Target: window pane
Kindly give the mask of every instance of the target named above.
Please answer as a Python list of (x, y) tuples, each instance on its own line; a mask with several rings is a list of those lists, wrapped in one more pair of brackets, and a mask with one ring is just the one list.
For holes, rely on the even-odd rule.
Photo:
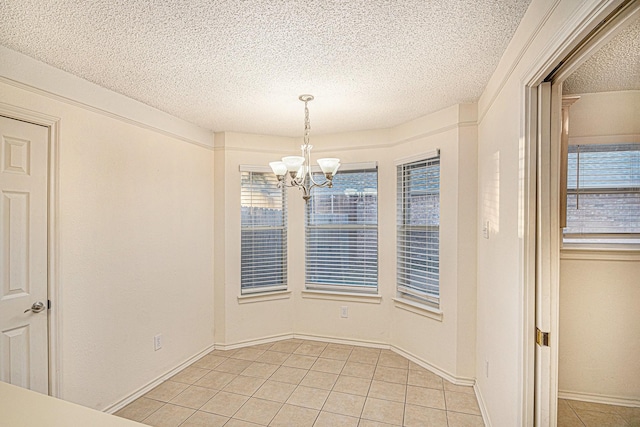
[[(333, 178), (333, 188), (314, 188), (312, 196), (307, 205), (306, 226), (306, 285), (324, 285), (342, 287), (346, 286), (375, 291), (377, 287), (377, 169), (354, 171), (342, 171)], [(318, 174), (317, 178), (320, 182), (323, 178)]]
[(280, 228), (258, 230), (248, 228), (242, 230), (241, 284), (243, 289), (270, 286), (280, 286), (286, 284), (286, 265), (283, 255), (286, 251), (286, 243), (283, 239), (284, 231)]
[(286, 247), (286, 207), (285, 192), (283, 188), (277, 188), (277, 178), (269, 173), (242, 171), (241, 177), (241, 293), (271, 290), (286, 287), (287, 280)]
[(397, 171), (398, 193), (397, 270), (398, 293), (402, 296), (435, 305), (439, 305), (439, 224), (440, 162), (438, 157), (398, 166)]
[(377, 280), (377, 230), (373, 228), (321, 228), (309, 227), (307, 234), (307, 249), (308, 253), (306, 271), (308, 284), (319, 284), (334, 285), (339, 284), (355, 286), (376, 286)]
[(597, 242), (609, 243), (624, 242), (640, 237), (640, 144), (596, 144), (592, 145), (569, 145), (567, 187), (567, 226), (564, 231), (564, 242)]

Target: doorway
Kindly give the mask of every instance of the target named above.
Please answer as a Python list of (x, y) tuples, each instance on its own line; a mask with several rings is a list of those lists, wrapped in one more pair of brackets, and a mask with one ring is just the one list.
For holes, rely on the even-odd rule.
[[(537, 105), (530, 112), (537, 124), (535, 161), (528, 163), (536, 168), (536, 225), (535, 324), (543, 338), (535, 346), (535, 425), (587, 425), (583, 424), (557, 424), (560, 416), (568, 415), (567, 409), (577, 415), (564, 399), (558, 404), (558, 397), (570, 398), (575, 401), (579, 393), (571, 393), (560, 388), (581, 381), (580, 376), (594, 375), (592, 363), (581, 362), (581, 367), (573, 378), (566, 367), (578, 368), (577, 359), (569, 360), (581, 352), (582, 356), (604, 352), (595, 348), (603, 329), (600, 321), (600, 334), (589, 328), (581, 330), (589, 346), (577, 351), (569, 345), (570, 340), (560, 341), (564, 332), (565, 338), (569, 330), (563, 327), (571, 325), (564, 316), (577, 306), (591, 318), (597, 316), (595, 311), (584, 308), (586, 290), (583, 276), (577, 292), (571, 293), (568, 280), (578, 277), (577, 272), (586, 272), (584, 266), (575, 268), (575, 258), (581, 258), (593, 267), (597, 250), (603, 248), (596, 240), (577, 242), (578, 249), (570, 250), (570, 245), (563, 247), (562, 218), (560, 214), (562, 202), (568, 199), (561, 191), (567, 188), (575, 193), (575, 182), (567, 184), (563, 166), (568, 163), (570, 147), (577, 145), (576, 140), (569, 142), (570, 113), (563, 118), (563, 113), (571, 112), (571, 104), (578, 105), (577, 93), (563, 93), (563, 83), (570, 84), (572, 74), (591, 59), (600, 50), (636, 21), (640, 15), (640, 5), (636, 2), (626, 2), (607, 17), (571, 52), (565, 57), (540, 86), (535, 86)], [(565, 234), (564, 242), (571, 241), (573, 233)], [(613, 260), (616, 256), (610, 251), (604, 256)], [(563, 301), (573, 303), (574, 307), (562, 306)], [(569, 94), (574, 96), (571, 102), (567, 102)], [(578, 320), (578, 324), (584, 325), (588, 323), (585, 318), (582, 323)], [(622, 142), (618, 134), (615, 138), (618, 143)], [(604, 416), (611, 418), (616, 415), (608, 413)], [(576, 200), (570, 193), (569, 200)], [(592, 401), (597, 393), (590, 396)], [(583, 422), (577, 417), (574, 421)]]
[(1, 195), (0, 249), (2, 268), (0, 285), (0, 380), (60, 398), (60, 313), (57, 309), (60, 294), (57, 284), (57, 182), (57, 141), (59, 119), (11, 105), (0, 103), (0, 187)]
[(640, 404), (640, 366), (637, 362), (637, 355), (640, 350), (640, 317), (638, 313), (640, 265), (640, 123), (637, 116), (640, 109), (640, 46), (637, 42), (640, 32), (640, 18), (635, 18), (602, 46), (558, 84), (562, 85), (563, 113), (563, 158), (566, 162), (566, 180), (561, 181), (561, 212), (566, 212), (566, 227), (561, 238), (559, 273), (558, 324), (558, 426), (614, 423), (623, 426), (640, 420)]

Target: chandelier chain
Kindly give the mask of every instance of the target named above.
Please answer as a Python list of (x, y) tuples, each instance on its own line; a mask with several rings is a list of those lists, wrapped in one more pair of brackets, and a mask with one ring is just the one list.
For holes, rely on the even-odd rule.
[(305, 124), (304, 141), (304, 145), (307, 146), (309, 145), (310, 125), (310, 121), (308, 105), (308, 100), (304, 100), (305, 106)]

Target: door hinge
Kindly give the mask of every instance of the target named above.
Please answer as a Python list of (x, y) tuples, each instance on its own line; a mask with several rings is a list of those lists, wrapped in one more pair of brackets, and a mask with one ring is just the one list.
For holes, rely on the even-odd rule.
[(540, 329), (536, 328), (536, 343), (541, 346), (549, 346), (549, 332), (542, 332)]

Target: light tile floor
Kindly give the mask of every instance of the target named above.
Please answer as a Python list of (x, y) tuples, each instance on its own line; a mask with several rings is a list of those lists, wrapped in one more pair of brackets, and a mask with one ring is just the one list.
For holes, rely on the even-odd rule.
[(427, 426), (464, 427), (484, 426), (473, 389), (455, 385), (391, 351), (346, 345), (296, 339), (226, 351), (215, 350), (116, 413), (116, 415), (154, 426), (183, 427), (203, 426), (218, 427), (292, 426), (337, 427)]
[(612, 426), (621, 427), (640, 427), (640, 408), (625, 407), (619, 406), (585, 402), (583, 401), (558, 399), (558, 427), (608, 427)]

